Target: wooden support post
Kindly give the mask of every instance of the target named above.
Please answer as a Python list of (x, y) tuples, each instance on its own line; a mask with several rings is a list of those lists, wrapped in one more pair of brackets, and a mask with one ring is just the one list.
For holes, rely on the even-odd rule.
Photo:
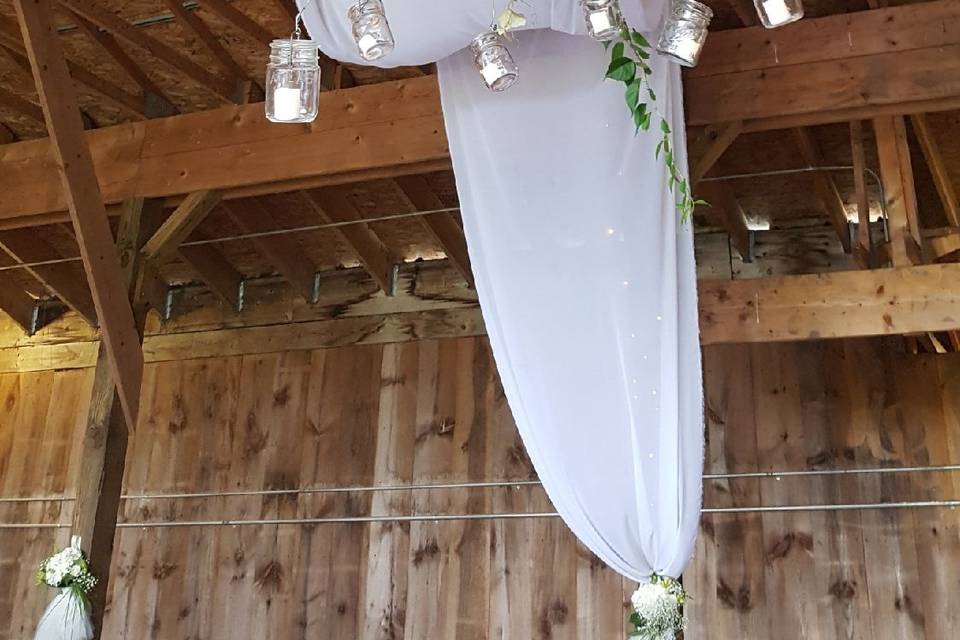
[(854, 170), (854, 181), (858, 218), (858, 224), (856, 241), (853, 253), (858, 265), (862, 268), (870, 268), (874, 265), (872, 240), (870, 226), (870, 213), (869, 202), (866, 184), (866, 170), (862, 121), (857, 120), (850, 122), (850, 131), (852, 155)]
[[(421, 219), (443, 249), (449, 260), (470, 286), (474, 287), (474, 279), (463, 230), (452, 213), (440, 213), (423, 216)], [(395, 180), (402, 193), (414, 211), (434, 210), (446, 207), (422, 176), (404, 176)]]
[[(96, 365), (90, 409), (82, 443), (81, 460), (77, 484), (77, 497), (73, 511), (72, 534), (81, 536), (83, 548), (89, 558), (92, 571), (100, 580), (90, 595), (96, 638), (100, 634), (107, 595), (109, 591), (111, 561), (129, 431), (122, 405), (114, 384), (107, 351), (101, 343)], [(122, 275), (125, 293), (134, 296), (138, 274), (143, 265), (140, 249), (144, 239), (156, 228), (162, 215), (162, 206), (159, 201), (145, 202), (140, 198), (124, 203), (117, 235), (117, 249), (123, 260)], [(137, 317), (139, 336), (141, 342), (147, 309), (141, 300), (134, 298), (134, 305), (138, 310)]]
[(62, 50), (59, 36), (52, 25), (50, 8), (45, 0), (16, 0), (15, 5), (47, 123), (57, 164), (101, 327), (103, 340), (128, 425), (132, 428), (136, 424), (143, 364), (143, 357), (133, 315), (96, 175), (84, 132), (76, 97)]
[(902, 116), (877, 118), (873, 121), (879, 156), (881, 175), (886, 201), (890, 239), (889, 255), (893, 266), (903, 266), (922, 263), (921, 237), (918, 223), (916, 195), (904, 120)]

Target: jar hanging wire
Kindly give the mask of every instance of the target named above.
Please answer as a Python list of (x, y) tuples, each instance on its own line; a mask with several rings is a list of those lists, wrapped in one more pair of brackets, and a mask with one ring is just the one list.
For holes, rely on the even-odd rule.
[(695, 67), (708, 34), (708, 27), (713, 15), (712, 10), (706, 5), (695, 0), (672, 0), (665, 15), (657, 46), (657, 52), (684, 66)]
[(754, 0), (754, 4), (759, 18), (764, 27), (769, 28), (775, 28), (786, 25), (801, 19), (804, 15), (804, 11), (802, 0)]
[(265, 91), (265, 112), (268, 120), (280, 123), (310, 123), (317, 117), (321, 73), (318, 59), (319, 49), (315, 41), (302, 38), (301, 23), (302, 9), (295, 18), (294, 30), (289, 39), (278, 39), (271, 42), (269, 61), (266, 72)]
[(508, 49), (503, 39), (495, 30), (491, 30), (477, 36), (470, 45), (474, 56), (475, 65), (489, 89), (499, 92), (510, 88), (517, 80), (519, 76), (519, 69)]
[(356, 4), (349, 8), (348, 17), (351, 23), (353, 37), (361, 57), (367, 61), (375, 61), (387, 55), (393, 51), (395, 43), (381, 0), (357, 0)]
[(588, 33), (593, 39), (603, 42), (611, 40), (617, 36), (622, 26), (622, 16), (618, 0), (579, 0), (583, 11)]

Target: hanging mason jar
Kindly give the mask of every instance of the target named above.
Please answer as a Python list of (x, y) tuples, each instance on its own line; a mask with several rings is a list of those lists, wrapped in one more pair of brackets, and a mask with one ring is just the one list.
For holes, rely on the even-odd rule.
[(706, 5), (694, 0), (671, 0), (657, 44), (657, 51), (684, 66), (691, 67), (696, 66), (700, 53), (708, 33), (708, 26), (713, 16), (712, 10)]
[(587, 26), (588, 34), (594, 39), (600, 41), (608, 41), (616, 37), (622, 27), (622, 17), (618, 0), (580, 0)]
[(755, 7), (762, 24), (767, 28), (776, 28), (796, 21), (800, 19), (804, 16), (804, 11), (802, 0), (754, 0)]
[(266, 116), (271, 122), (286, 123), (304, 123), (311, 122), (317, 117), (320, 80), (320, 70), (318, 60), (318, 46), (315, 41), (299, 39), (274, 40), (271, 44), (270, 59), (267, 68), (266, 76), (265, 101)]
[(488, 88), (494, 91), (504, 91), (514, 84), (518, 80), (519, 70), (501, 36), (494, 31), (490, 31), (476, 37), (471, 44), (471, 49), (474, 55), (475, 64)]
[(356, 4), (349, 9), (348, 16), (352, 24), (352, 33), (359, 52), (362, 58), (368, 61), (378, 60), (393, 51), (395, 43), (381, 0), (357, 0)]

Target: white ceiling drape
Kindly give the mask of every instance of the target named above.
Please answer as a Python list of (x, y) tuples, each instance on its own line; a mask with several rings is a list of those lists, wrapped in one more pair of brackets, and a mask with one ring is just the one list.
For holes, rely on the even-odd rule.
[[(516, 34), (509, 46), (520, 67), (520, 81), (502, 95), (486, 90), (464, 46), (492, 21), (488, 0), (384, 1), (398, 45), (385, 64), (420, 64), (438, 59), (441, 94), (467, 239), (485, 321), (504, 388), (527, 450), (557, 510), (577, 537), (610, 566), (631, 579), (642, 580), (654, 572), (678, 577), (691, 555), (699, 523), (703, 445), (702, 394), (692, 227), (679, 224), (673, 198), (666, 190), (666, 168), (653, 155), (659, 138), (655, 130), (635, 136), (620, 84), (602, 80), (608, 57), (602, 46), (583, 36), (557, 32), (584, 32), (576, 0), (533, 1), (524, 9), (540, 29)], [(308, 9), (306, 24), (325, 52), (340, 60), (357, 60), (345, 15), (350, 0), (339, 0)], [(685, 149), (680, 69), (654, 56), (652, 78), (660, 107), (676, 132), (675, 146), (682, 157)], [(653, 32), (663, 7), (660, 2), (621, 2), (632, 25)]]

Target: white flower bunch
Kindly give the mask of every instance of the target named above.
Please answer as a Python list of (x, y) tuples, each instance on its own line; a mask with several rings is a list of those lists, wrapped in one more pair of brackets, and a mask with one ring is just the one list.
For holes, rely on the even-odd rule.
[(36, 580), (38, 584), (42, 584), (55, 588), (69, 588), (77, 590), (83, 593), (87, 593), (96, 585), (96, 579), (90, 572), (87, 562), (78, 546), (71, 545), (43, 561), (37, 571)]
[(686, 594), (679, 582), (675, 579), (654, 574), (649, 583), (641, 584), (631, 597), (631, 603), (634, 610), (629, 619), (635, 628), (630, 637), (639, 640), (660, 640), (671, 637), (685, 627), (685, 620), (682, 607), (686, 600)]

